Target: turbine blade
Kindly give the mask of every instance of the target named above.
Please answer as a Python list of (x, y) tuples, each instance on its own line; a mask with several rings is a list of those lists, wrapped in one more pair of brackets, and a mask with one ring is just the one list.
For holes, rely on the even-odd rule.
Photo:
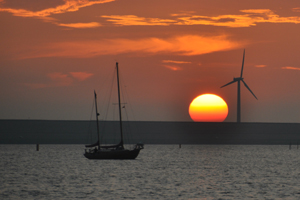
[(242, 79), (243, 72), (244, 62), (245, 54), (245, 50), (244, 48), (243, 58), (241, 72), (241, 76), (240, 76)]
[(243, 79), (242, 81), (247, 89), (251, 92), (253, 96), (257, 99), (257, 98), (248, 86), (244, 81)]
[(232, 81), (220, 87), (222, 88), (235, 82), (237, 81), (235, 80), (233, 81)]

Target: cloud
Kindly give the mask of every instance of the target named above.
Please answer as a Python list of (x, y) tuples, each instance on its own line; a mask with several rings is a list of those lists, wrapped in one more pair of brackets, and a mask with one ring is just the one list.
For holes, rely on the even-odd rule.
[(255, 67), (262, 68), (268, 66), (266, 65), (255, 65)]
[[(79, 9), (97, 4), (100, 4), (107, 3), (115, 1), (116, 0), (95, 0), (91, 1), (87, 0), (64, 0), (65, 3), (63, 5), (59, 5), (53, 8), (48, 8), (43, 10), (37, 11), (32, 11), (24, 9), (4, 8), (0, 8), (0, 12), (7, 12), (13, 14), (14, 16), (25, 17), (30, 17), (37, 18), (41, 19), (46, 22), (50, 22), (57, 25), (62, 26), (64, 25), (70, 27), (68, 24), (64, 24), (56, 23), (57, 20), (51, 16), (58, 14), (59, 14), (78, 11)], [(87, 26), (89, 27), (84, 27), (87, 28), (91, 28), (91, 26)], [(76, 26), (76, 23), (72, 24)], [(79, 28), (77, 27), (72, 27), (75, 28)], [(79, 24), (81, 23), (77, 23), (77, 25)], [(96, 27), (98, 26), (93, 26)]]
[(71, 75), (75, 78), (80, 81), (84, 81), (85, 80), (93, 75), (92, 73), (82, 72), (70, 72)]
[(300, 7), (295, 7), (297, 8), (292, 8), (292, 11), (296, 12), (300, 12)]
[[(254, 23), (293, 23), (297, 24), (300, 23), (300, 17), (296, 16), (288, 17), (281, 17), (278, 15), (277, 15), (272, 11), (268, 9), (251, 9), (247, 10), (241, 10), (241, 12), (248, 13), (247, 15), (252, 17)], [(258, 15), (258, 16), (255, 14), (261, 14), (260, 16)], [(252, 15), (253, 14), (255, 15)]]
[[(48, 79), (48, 83), (25, 83), (25, 86), (29, 87), (33, 89), (39, 89), (44, 88), (55, 87), (70, 86), (73, 82), (72, 78), (67, 74), (64, 74), (60, 72), (53, 72), (55, 73), (51, 73), (47, 74)], [(50, 79), (50, 83), (49, 81)]]
[(83, 81), (87, 79), (93, 75), (92, 73), (82, 72), (70, 72), (66, 74), (65, 73), (57, 72), (53, 72), (55, 73), (50, 73), (46, 75), (48, 78), (48, 82), (50, 79), (50, 82), (46, 84), (47, 83), (25, 83), (26, 86), (31, 88), (34, 89), (46, 88), (53, 87), (61, 87), (70, 86), (76, 81)]
[(291, 17), (281, 17), (269, 9), (248, 9), (246, 10), (240, 10), (241, 12), (246, 14), (240, 15), (221, 15), (212, 17), (195, 15), (182, 17), (178, 18), (180, 20), (179, 24), (192, 25), (210, 25), (216, 26), (239, 27), (246, 27), (255, 26), (259, 23), (294, 23), (296, 24), (300, 23), (300, 17), (295, 16)]
[(179, 16), (177, 25), (208, 25), (217, 26), (236, 27), (248, 27), (252, 25), (254, 25), (253, 22), (250, 17), (245, 16), (241, 15), (223, 15), (214, 17), (202, 16), (198, 15), (194, 15), (192, 16), (186, 16), (180, 17)]
[(69, 42), (53, 43), (46, 45), (36, 47), (32, 49), (26, 49), (22, 55), (19, 55), (21, 59), (43, 57), (70, 57), (85, 58), (106, 55), (114, 55), (127, 53), (152, 54), (173, 54), (190, 56), (210, 53), (218, 51), (222, 51), (240, 48), (245, 46), (248, 43), (244, 41), (234, 41), (230, 39), (226, 35), (214, 36), (184, 35), (165, 39), (152, 37), (151, 38), (133, 39), (106, 39), (95, 41), (79, 41)]
[(249, 13), (254, 14), (273, 14), (273, 12), (269, 9), (247, 9), (243, 10), (239, 10), (242, 12), (247, 13), (251, 14)]
[(299, 67), (285, 66), (286, 67), (282, 67), (282, 69), (295, 70), (300, 70), (300, 68)]
[(68, 86), (72, 84), (75, 80), (82, 81), (83, 81), (92, 76), (93, 75), (92, 73), (82, 72), (69, 72), (69, 74), (64, 74), (60, 72), (54, 72), (56, 73), (51, 73), (47, 74), (47, 78), (48, 77), (54, 82), (50, 85), (55, 86)]
[(59, 72), (54, 72), (56, 73), (50, 73), (46, 76), (52, 80), (52, 82), (51, 86), (68, 86), (72, 84), (73, 82), (72, 78), (67, 74), (63, 74)]
[(64, 0), (65, 4), (61, 5), (56, 6), (58, 7), (52, 8), (48, 8), (43, 10), (37, 11), (32, 11), (24, 9), (3, 8), (0, 8), (0, 11), (12, 13), (13, 15), (23, 17), (36, 17), (40, 18), (47, 17), (51, 15), (64, 13), (69, 12), (73, 12), (77, 11), (81, 8), (91, 6), (97, 4), (101, 4), (116, 1), (114, 0), (96, 0), (92, 1), (86, 0)]
[(182, 64), (189, 64), (192, 62), (184, 61), (180, 61), (168, 60), (164, 60), (161, 62), (165, 63), (169, 63)]
[[(193, 11), (176, 14), (171, 14), (169, 19), (164, 19), (152, 17), (145, 17), (133, 15), (102, 15), (101, 17), (106, 19), (106, 21), (118, 26), (159, 26), (182, 25), (205, 25), (231, 27), (248, 27), (255, 26), (259, 23), (292, 23), (296, 24), (300, 23), (300, 17), (296, 16), (284, 17), (279, 16), (269, 9), (243, 9), (245, 10), (240, 10), (241, 14), (237, 15), (228, 14), (226, 15), (208, 16), (198, 15)], [(91, 1), (87, 0), (64, 0), (64, 4), (58, 6), (37, 11), (33, 11), (24, 9), (4, 8), (0, 8), (0, 12), (7, 12), (20, 17), (32, 17), (42, 19), (43, 21), (52, 23), (56, 25), (75, 28), (93, 28), (101, 26), (98, 22), (82, 23), (58, 23), (56, 18), (54, 18), (55, 15), (70, 12), (75, 12), (82, 8), (94, 5), (108, 3), (116, 0), (95, 0)], [(300, 7), (292, 8), (292, 11), (296, 12), (300, 12)], [(5, 2), (0, 0), (0, 3), (4, 4)]]
[(177, 66), (169, 65), (162, 65), (165, 67), (174, 71), (178, 71), (183, 69), (182, 68)]
[[(236, 27), (246, 27), (255, 26), (259, 23), (293, 23), (297, 24), (300, 23), (300, 17), (296, 16), (286, 17), (281, 17), (275, 14), (272, 10), (268, 9), (247, 9), (243, 10), (239, 10), (244, 14), (237, 15), (233, 15), (229, 14), (227, 15), (209, 16), (197, 15), (193, 12), (189, 12), (177, 14), (172, 14), (173, 19), (146, 18), (133, 15), (105, 15), (101, 16), (116, 25), (127, 26), (136, 26), (140, 25), (143, 26), (150, 25), (155, 26), (184, 25), (209, 25), (213, 26)], [(300, 8), (295, 8), (292, 10), (299, 12)]]
[(93, 28), (97, 27), (102, 26), (100, 23), (96, 22), (90, 22), (88, 23), (71, 23), (67, 24), (61, 23), (57, 23), (58, 26), (62, 26), (72, 28)]
[(192, 63), (187, 61), (183, 61), (167, 60), (163, 60), (162, 63), (166, 63), (177, 64), (178, 65), (163, 65), (165, 67), (174, 71), (178, 71), (183, 69), (182, 67), (176, 66), (182, 64), (188, 64)]
[(168, 19), (150, 18), (139, 17), (134, 15), (103, 15), (100, 17), (105, 18), (107, 18), (107, 21), (112, 22), (113, 22), (113, 24), (124, 26), (136, 26), (140, 25), (147, 26), (155, 26), (159, 25), (160, 26), (168, 26), (168, 25), (176, 23), (176, 21), (174, 20)]

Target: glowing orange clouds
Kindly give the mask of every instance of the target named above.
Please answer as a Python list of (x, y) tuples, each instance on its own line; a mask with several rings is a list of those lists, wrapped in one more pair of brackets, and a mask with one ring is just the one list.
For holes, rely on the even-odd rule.
[(235, 49), (246, 45), (246, 42), (231, 41), (226, 35), (214, 36), (185, 35), (168, 38), (154, 38), (156, 37), (139, 39), (110, 39), (94, 41), (80, 41), (56, 43), (52, 43), (47, 46), (47, 45), (40, 46), (35, 49), (24, 49), (23, 54), (19, 56), (22, 58), (53, 57), (75, 57), (86, 58), (104, 55), (113, 55), (125, 53), (139, 53), (143, 54), (148, 53), (169, 53), (189, 56), (194, 55), (198, 55), (220, 51)]
[(30, 17), (37, 18), (41, 19), (46, 22), (50, 22), (54, 24), (59, 26), (63, 26), (75, 28), (93, 28), (101, 26), (100, 23), (96, 22), (82, 23), (72, 23), (68, 24), (64, 23), (58, 23), (56, 18), (51, 17), (49, 17), (54, 15), (61, 14), (69, 12), (75, 12), (82, 8), (99, 4), (102, 4), (112, 2), (116, 0), (97, 0), (93, 1), (85, 0), (64, 0), (64, 4), (51, 8), (47, 8), (42, 10), (37, 11), (33, 11), (24, 9), (4, 8), (0, 8), (0, 12), (6, 12), (11, 13), (15, 16), (24, 17)]
[(75, 78), (80, 81), (83, 81), (92, 76), (94, 75), (92, 73), (82, 72), (70, 72), (71, 75)]
[(161, 62), (165, 63), (169, 63), (182, 64), (191, 64), (191, 62), (187, 61), (180, 61), (168, 60), (164, 60)]
[(43, 10), (37, 11), (32, 11), (24, 9), (3, 8), (0, 8), (0, 11), (12, 13), (13, 15), (23, 17), (35, 17), (42, 18), (47, 17), (51, 15), (58, 14), (60, 14), (68, 12), (74, 12), (80, 10), (78, 9), (98, 4), (108, 3), (116, 0), (97, 0), (93, 1), (85, 0), (64, 0), (65, 3), (56, 7), (52, 8), (48, 8)]
[(96, 22), (91, 22), (87, 23), (71, 23), (67, 24), (61, 23), (57, 23), (57, 25), (71, 28), (93, 28), (97, 27), (102, 26), (100, 23)]
[(176, 71), (182, 70), (183, 68), (177, 65), (186, 64), (190, 64), (192, 63), (187, 61), (183, 61), (167, 60), (163, 60), (162, 63), (168, 63), (163, 65), (163, 66), (171, 70)]
[(100, 17), (107, 18), (107, 21), (111, 22), (117, 25), (128, 26), (136, 26), (140, 25), (147, 26), (168, 26), (168, 25), (176, 23), (176, 20), (167, 19), (151, 18), (140, 17), (133, 15), (104, 15)]
[[(172, 19), (168, 19), (150, 18), (140, 17), (133, 15), (105, 15), (101, 16), (116, 25), (127, 26), (147, 25), (156, 26), (184, 25), (207, 25), (216, 26), (233, 27), (246, 27), (255, 26), (259, 23), (292, 23), (296, 24), (300, 23), (300, 17), (296, 16), (284, 17), (279, 16), (269, 9), (247, 9), (243, 10), (239, 10), (244, 14), (237, 15), (231, 14), (224, 15), (210, 16), (196, 15), (195, 12), (190, 12), (178, 14), (171, 14)], [(293, 8), (293, 12), (299, 12), (300, 8)]]
[(299, 67), (285, 66), (286, 67), (282, 67), (282, 69), (295, 70), (300, 70), (300, 68)]
[(255, 65), (255, 67), (260, 68), (266, 67), (268, 65)]
[(225, 101), (220, 97), (214, 94), (204, 94), (195, 98), (191, 103), (189, 107), (189, 114), (193, 121), (200, 122), (221, 122), (225, 120), (228, 114), (228, 107)]
[(182, 68), (177, 66), (171, 65), (162, 65), (165, 67), (171, 70), (176, 71), (182, 70)]
[[(197, 15), (195, 11), (190, 11), (183, 13), (175, 14), (170, 13), (168, 18), (149, 17), (139, 16), (130, 13), (126, 15), (119, 15), (113, 14), (101, 15), (102, 18), (114, 25), (119, 26), (161, 26), (182, 25), (186, 26), (201, 25), (205, 25), (229, 27), (235, 28), (240, 27), (248, 27), (255, 26), (259, 23), (292, 23), (296, 24), (300, 23), (300, 16), (292, 16), (284, 17), (280, 16), (270, 9), (245, 9), (243, 10), (239, 10), (242, 14), (230, 14), (210, 16), (208, 15)], [(78, 22), (70, 23), (60, 23), (55, 15), (71, 12), (77, 12), (79, 9), (96, 5), (114, 2), (116, 0), (64, 0), (63, 4), (48, 8), (36, 11), (30, 11), (32, 10), (0, 7), (0, 12), (7, 12), (20, 17), (32, 17), (41, 19), (46, 22), (50, 22), (59, 26), (65, 26), (75, 28), (94, 28), (99, 27), (100, 23), (96, 22), (82, 23)], [(300, 12), (299, 6), (291, 9), (294, 12)], [(1, 1), (5, 7), (5, 1)]]

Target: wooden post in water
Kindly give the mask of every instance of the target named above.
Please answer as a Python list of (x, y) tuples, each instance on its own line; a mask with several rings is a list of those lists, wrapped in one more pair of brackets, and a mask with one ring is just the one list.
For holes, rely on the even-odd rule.
[(291, 146), (292, 144), (290, 142), (289, 146), (289, 150), (291, 150)]
[(179, 148), (181, 148), (181, 144), (179, 144)]
[(36, 144), (36, 151), (39, 151), (39, 144)]

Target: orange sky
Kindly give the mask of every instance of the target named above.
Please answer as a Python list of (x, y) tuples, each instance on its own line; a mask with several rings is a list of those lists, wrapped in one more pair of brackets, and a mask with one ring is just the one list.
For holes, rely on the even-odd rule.
[(43, 119), (76, 120), (89, 119), (94, 88), (101, 97), (103, 80), (113, 71), (116, 61), (119, 62), (120, 70), (130, 97), (131, 104), (136, 120), (171, 121), (191, 121), (188, 112), (190, 102), (197, 96), (204, 93), (214, 93), (222, 97), (228, 104), (229, 112), (226, 122), (236, 121), (236, 98), (237, 92), (236, 83), (221, 89), (220, 87), (239, 76), (242, 62), (243, 49), (246, 49), (244, 79), (259, 100), (256, 100), (242, 84), (241, 91), (241, 116), (243, 122), (300, 122), (300, 96), (299, 92), (300, 78), (300, 5), (298, 1), (286, 0), (261, 1), (257, 0), (242, 1), (160, 0), (96, 0), (92, 1), (82, 0), (22, 1), (18, 0), (0, 0), (0, 21), (1, 25), (0, 40), (0, 89), (1, 93), (0, 119)]

